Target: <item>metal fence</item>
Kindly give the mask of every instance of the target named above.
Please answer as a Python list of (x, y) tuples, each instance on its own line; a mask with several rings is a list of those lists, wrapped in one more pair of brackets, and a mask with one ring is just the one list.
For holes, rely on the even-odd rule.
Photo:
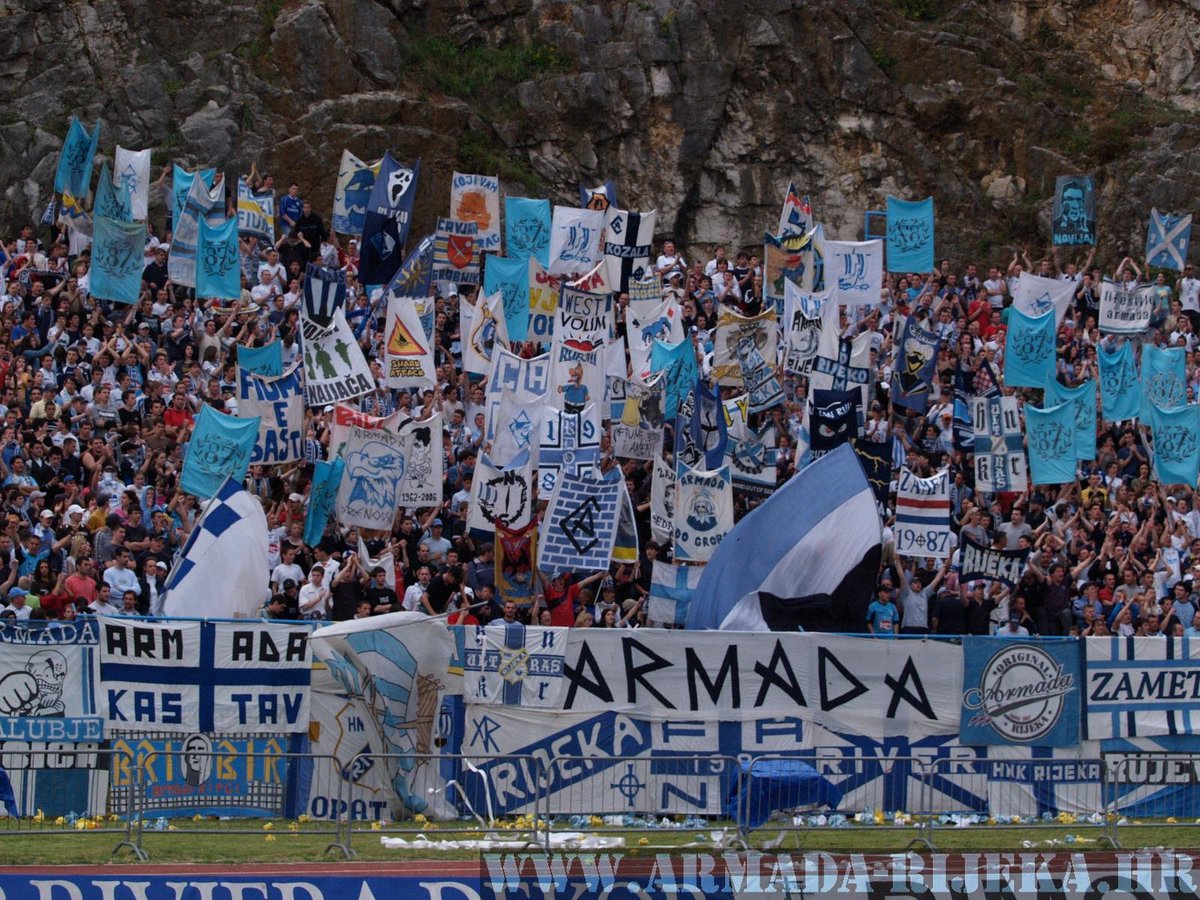
[(0, 819), (0, 833), (11, 835), (110, 835), (118, 838), (112, 854), (128, 849), (141, 860), (147, 858), (140, 845), (140, 820), (131, 793), (113, 792), (113, 773), (127, 772), (132, 782), (137, 780), (141, 771), (131, 754), (124, 750), (101, 748), (94, 744), (29, 743), (21, 746), (29, 749), (14, 750), (9, 743), (0, 754), (0, 765), (7, 774), (12, 787), (15, 808), (28, 811), (24, 816), (7, 815)]
[(201, 747), (181, 739), (177, 744), (105, 748), (93, 744), (27, 745), (44, 748), (0, 751), (21, 815), (0, 817), (0, 835), (107, 835), (116, 839), (113, 854), (127, 850), (144, 860), (146, 834), (261, 834), (269, 828), (320, 839), (326, 852), (352, 858), (354, 840), (396, 838), (396, 846), (419, 848), (433, 842), (463, 849), (562, 849), (586, 834), (598, 846), (641, 828), (680, 832), (704, 830), (723, 848), (779, 848), (788, 836), (842, 827), (890, 831), (909, 845), (932, 849), (955, 828), (975, 827), (1032, 833), (1049, 828), (1090, 834), (1090, 840), (1117, 847), (1124, 829), (1200, 825), (1200, 763), (1188, 753), (1129, 752), (1088, 759), (989, 758), (970, 748), (928, 757), (895, 757), (852, 750), (840, 755), (797, 752), (740, 757), (700, 753), (653, 757), (627, 756), (359, 754), (344, 762), (331, 754), (246, 752), (243, 745)]

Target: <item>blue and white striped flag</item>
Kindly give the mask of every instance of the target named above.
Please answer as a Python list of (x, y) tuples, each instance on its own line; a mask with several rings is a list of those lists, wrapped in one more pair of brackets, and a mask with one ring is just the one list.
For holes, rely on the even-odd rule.
[(347, 292), (346, 273), (342, 270), (331, 270), (310, 263), (307, 268), (304, 289), (304, 317), (323, 329), (329, 327), (336, 312), (345, 306)]

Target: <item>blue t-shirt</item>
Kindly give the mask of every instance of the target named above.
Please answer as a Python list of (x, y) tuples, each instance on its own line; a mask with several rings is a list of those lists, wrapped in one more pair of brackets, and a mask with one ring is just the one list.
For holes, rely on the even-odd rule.
[(898, 608), (891, 602), (883, 603), (877, 600), (871, 603), (868, 609), (866, 622), (873, 627), (875, 635), (893, 637), (895, 634), (895, 624), (900, 618)]

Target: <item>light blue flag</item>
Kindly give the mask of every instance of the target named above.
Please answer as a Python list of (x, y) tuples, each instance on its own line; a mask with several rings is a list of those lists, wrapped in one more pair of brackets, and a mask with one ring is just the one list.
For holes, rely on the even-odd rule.
[(1188, 255), (1192, 222), (1192, 215), (1175, 216), (1152, 209), (1148, 229), (1146, 252), (1148, 266), (1182, 271)]
[(925, 273), (933, 271), (935, 266), (934, 247), (934, 205), (932, 197), (916, 202), (902, 200), (887, 196), (887, 226), (886, 257), (888, 272)]
[(190, 190), (197, 174), (199, 174), (207, 187), (211, 189), (215, 176), (215, 168), (202, 169), (197, 172), (191, 172), (182, 168), (177, 164), (173, 164), (172, 185), (172, 226), (177, 225)]
[(651, 349), (651, 373), (665, 372), (661, 385), (664, 391), (664, 416), (667, 421), (674, 421), (680, 405), (694, 386), (698, 373), (694, 347), (690, 339), (686, 338), (677, 344), (669, 344), (656, 340)]
[(237, 361), (240, 366), (255, 374), (270, 377), (277, 377), (283, 375), (282, 348), (282, 341), (276, 340), (263, 347), (255, 348), (238, 345), (237, 350)]
[(1075, 454), (1075, 424), (1073, 403), (1062, 403), (1046, 409), (1038, 409), (1029, 404), (1025, 405), (1027, 444), (1032, 483), (1041, 485), (1072, 483), (1076, 477)]
[(108, 163), (104, 162), (102, 166), (97, 187), (93, 211), (95, 216), (101, 216), (121, 222), (129, 222), (133, 220), (129, 183), (123, 180), (119, 189), (114, 186)]
[(238, 222), (236, 218), (230, 218), (220, 225), (210, 226), (205, 218), (199, 221), (196, 275), (196, 294), (198, 298), (214, 298), (230, 300), (239, 300), (241, 295), (241, 263), (238, 239)]
[(1051, 380), (1047, 385), (1045, 399), (1046, 406), (1068, 403), (1072, 404), (1075, 426), (1075, 454), (1077, 462), (1096, 460), (1096, 429), (1097, 423), (1096, 384), (1091, 379), (1074, 388), (1067, 388), (1056, 380)]
[(112, 301), (130, 304), (137, 303), (141, 290), (147, 229), (144, 222), (122, 222), (95, 215), (90, 289), (93, 296)]
[(1013, 306), (1009, 311), (1010, 318), (1006, 337), (1004, 363), (1005, 387), (1018, 387), (1043, 388), (1055, 376), (1055, 312), (1051, 310), (1037, 317), (1029, 317)]
[(339, 488), (345, 469), (345, 462), (340, 456), (330, 461), (318, 460), (315, 464), (303, 536), (304, 543), (313, 547), (320, 542), (335, 505)]
[(1102, 343), (1098, 345), (1099, 374), (1102, 416), (1105, 421), (1116, 422), (1138, 418), (1141, 394), (1132, 342), (1126, 340), (1116, 351), (1108, 352)]
[(1169, 409), (1154, 407), (1151, 425), (1153, 440), (1153, 462), (1156, 475), (1163, 485), (1180, 484), (1194, 488), (1200, 475), (1200, 406), (1194, 404)]
[(1140, 418), (1143, 424), (1153, 425), (1154, 407), (1161, 409), (1172, 409), (1186, 405), (1186, 360), (1184, 347), (1163, 349), (1147, 343), (1142, 345), (1141, 358), (1141, 378)]
[(244, 479), (260, 428), (260, 416), (240, 418), (218, 412), (205, 404), (201, 409), (186, 451), (180, 484), (185, 492), (203, 499), (214, 495), (228, 477), (239, 483)]
[(91, 171), (102, 125), (98, 120), (90, 134), (77, 117), (72, 117), (67, 135), (61, 152), (55, 177), (55, 193), (68, 192), (80, 200), (86, 198), (90, 189)]
[(498, 291), (502, 294), (504, 314), (509, 342), (524, 342), (527, 338), (530, 312), (529, 301), (529, 267), (527, 258), (517, 258), (490, 256), (486, 260), (484, 274), (484, 295), (489, 297)]
[(551, 225), (551, 206), (549, 201), (516, 197), (506, 197), (505, 204), (506, 248), (509, 258), (527, 260), (531, 255), (536, 257), (543, 267), (549, 267), (549, 248)]

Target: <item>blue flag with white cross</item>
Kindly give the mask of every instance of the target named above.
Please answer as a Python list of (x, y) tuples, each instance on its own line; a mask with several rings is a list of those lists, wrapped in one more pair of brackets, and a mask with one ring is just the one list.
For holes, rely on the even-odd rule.
[(647, 615), (648, 619), (656, 624), (682, 627), (686, 625), (688, 610), (692, 596), (705, 569), (701, 566), (675, 565), (655, 560), (653, 564), (652, 578)]
[(1188, 254), (1192, 221), (1192, 214), (1178, 216), (1152, 209), (1148, 229), (1146, 252), (1146, 259), (1149, 266), (1182, 271)]

